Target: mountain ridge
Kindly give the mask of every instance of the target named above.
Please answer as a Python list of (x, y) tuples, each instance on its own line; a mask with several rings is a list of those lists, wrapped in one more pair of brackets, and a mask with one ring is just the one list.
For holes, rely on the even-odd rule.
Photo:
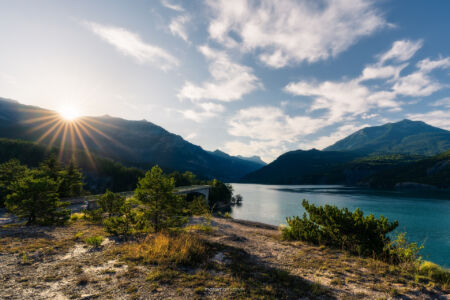
[[(74, 143), (76, 149), (83, 149), (85, 145), (92, 152), (104, 157), (116, 160), (128, 166), (147, 168), (157, 164), (169, 171), (190, 171), (204, 178), (216, 178), (228, 181), (236, 180), (246, 174), (259, 168), (260, 164), (228, 155), (222, 157), (205, 150), (201, 147), (184, 140), (180, 135), (171, 133), (162, 127), (151, 122), (145, 121), (132, 121), (121, 118), (103, 115), (99, 117), (87, 117), (79, 118), (78, 129), (84, 137), (84, 142), (77, 138)], [(39, 140), (43, 144), (51, 146), (56, 130), (55, 128), (50, 134), (45, 133), (53, 124), (39, 128), (51, 115), (57, 116), (56, 112), (34, 106), (24, 105), (16, 102), (0, 98), (0, 137), (14, 139), (21, 139), (35, 142)], [(63, 145), (71, 148), (69, 138), (65, 140), (60, 136), (53, 140), (53, 145)], [(39, 118), (43, 118), (43, 122), (32, 122)], [(76, 129), (73, 135), (77, 136)]]
[(430, 156), (438, 154), (450, 149), (450, 131), (429, 125), (422, 121), (414, 121), (405, 119), (398, 122), (384, 124), (379, 126), (366, 127), (357, 131), (350, 135), (323, 149), (325, 151), (358, 151), (366, 154), (395, 153), (426, 155)]

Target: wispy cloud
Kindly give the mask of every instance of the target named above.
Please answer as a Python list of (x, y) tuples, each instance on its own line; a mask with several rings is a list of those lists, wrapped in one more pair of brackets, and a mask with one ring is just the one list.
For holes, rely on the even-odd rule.
[(331, 134), (323, 136), (318, 137), (313, 140), (310, 140), (306, 142), (302, 142), (297, 146), (301, 149), (308, 149), (312, 148), (321, 149), (325, 148), (346, 137), (351, 134), (369, 125), (366, 124), (360, 124), (362, 125), (354, 124), (346, 124), (341, 126), (334, 130)]
[(445, 109), (443, 110), (436, 110), (424, 113), (420, 113), (410, 114), (407, 115), (407, 118), (414, 120), (423, 121), (431, 125), (449, 130), (450, 130), (450, 109)]
[[(275, 68), (280, 68), (292, 63), (296, 63), (304, 61), (314, 62), (336, 56), (347, 49), (361, 38), (389, 25), (373, 5), (373, 1), (361, 0), (327, 0), (319, 2), (302, 0), (280, 0), (276, 1), (268, 0), (255, 1), (243, 0), (208, 0), (207, 2), (213, 13), (209, 28), (210, 37), (229, 48), (238, 47), (243, 51), (261, 50), (259, 58), (263, 63)], [(236, 33), (239, 38), (235, 38)]]
[[(310, 82), (305, 81), (291, 82), (285, 87), (285, 91), (294, 95), (310, 96), (314, 99), (310, 109), (312, 111), (322, 109), (328, 111), (328, 118), (338, 121), (347, 116), (355, 116), (364, 114), (375, 108), (387, 108), (391, 110), (400, 110), (403, 103), (398, 100), (398, 96), (408, 96), (413, 97), (428, 96), (444, 87), (442, 84), (430, 77), (429, 73), (436, 69), (450, 67), (450, 58), (443, 58), (436, 60), (425, 59), (416, 63), (416, 70), (406, 76), (401, 76), (401, 72), (407, 65), (404, 60), (410, 59), (422, 45), (421, 41), (414, 42), (410, 41), (396, 41), (389, 51), (379, 56), (379, 62), (364, 68), (360, 76), (355, 78), (338, 81)], [(382, 84), (367, 81), (371, 79), (383, 80)], [(389, 60), (403, 63), (386, 65)]]
[(127, 56), (134, 58), (139, 63), (147, 63), (158, 67), (164, 70), (167, 70), (175, 67), (179, 65), (179, 61), (167, 51), (159, 47), (144, 42), (139, 35), (124, 28), (120, 27), (104, 25), (98, 23), (85, 21), (84, 24), (88, 28), (95, 34), (105, 41), (114, 46), (118, 51)]
[(171, 32), (174, 36), (178, 36), (184, 40), (184, 41), (189, 42), (188, 37), (187, 29), (186, 28), (186, 24), (190, 21), (190, 17), (187, 15), (181, 15), (172, 19), (170, 25), (169, 23), (169, 28)]
[(239, 110), (235, 116), (228, 121), (229, 126), (228, 133), (233, 136), (250, 139), (248, 142), (236, 141), (231, 141), (225, 144), (226, 150), (238, 149), (245, 155), (249, 155), (251, 150), (253, 153), (261, 156), (268, 160), (272, 159), (281, 153), (286, 149), (289, 144), (296, 143), (298, 139), (307, 135), (314, 133), (318, 130), (328, 125), (328, 121), (320, 118), (312, 118), (308, 116), (290, 116), (278, 107), (272, 106), (259, 106)]
[(186, 119), (189, 119), (199, 123), (203, 122), (218, 115), (218, 114), (223, 112), (225, 111), (225, 107), (223, 105), (211, 102), (206, 102), (202, 103), (194, 103), (195, 109), (189, 109), (181, 112)]
[(432, 106), (439, 107), (443, 107), (450, 108), (450, 97), (445, 97), (447, 98), (443, 98), (436, 101), (431, 104)]
[(234, 62), (231, 59), (225, 52), (221, 51), (215, 50), (207, 46), (202, 46), (198, 49), (206, 58), (209, 62), (209, 71), (213, 79), (205, 82), (199, 85), (187, 81), (178, 94), (179, 99), (189, 99), (194, 101), (207, 100), (215, 100), (227, 102), (239, 100), (245, 95), (263, 86), (251, 68)]
[(173, 3), (167, 0), (161, 0), (161, 4), (165, 7), (172, 10), (180, 12), (183, 12), (184, 10), (184, 9), (181, 5)]
[(409, 60), (423, 45), (423, 41), (421, 40), (416, 41), (406, 40), (400, 40), (395, 42), (390, 50), (380, 56), (380, 62), (381, 64), (389, 60), (393, 60), (397, 62), (401, 62)]

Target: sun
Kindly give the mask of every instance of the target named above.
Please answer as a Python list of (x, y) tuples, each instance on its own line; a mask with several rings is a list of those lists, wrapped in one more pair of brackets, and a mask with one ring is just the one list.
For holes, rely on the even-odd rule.
[(79, 112), (76, 108), (68, 106), (67, 106), (58, 110), (58, 112), (62, 118), (68, 121), (72, 121), (76, 119), (80, 116)]

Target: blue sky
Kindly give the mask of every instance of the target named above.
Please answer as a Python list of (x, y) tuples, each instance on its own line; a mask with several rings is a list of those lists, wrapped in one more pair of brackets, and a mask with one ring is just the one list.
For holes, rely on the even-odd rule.
[(136, 120), (145, 119), (161, 126), (208, 150), (220, 149), (234, 155), (258, 155), (269, 162), (285, 151), (297, 149), (323, 148), (363, 127), (383, 124), (407, 118), (419, 120), (450, 130), (450, 38), (450, 1), (284, 0), (270, 1), (232, 0), (72, 1), (0, 1), (0, 96), (56, 110), (72, 107), (84, 115), (110, 115)]

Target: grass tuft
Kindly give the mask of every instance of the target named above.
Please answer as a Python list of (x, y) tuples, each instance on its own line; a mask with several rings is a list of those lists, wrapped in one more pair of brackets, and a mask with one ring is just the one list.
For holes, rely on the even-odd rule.
[(93, 236), (86, 238), (85, 241), (87, 244), (95, 247), (99, 247), (103, 241), (104, 239), (104, 237), (102, 236)]
[(202, 262), (209, 256), (209, 251), (207, 245), (201, 240), (193, 234), (182, 233), (176, 234), (159, 233), (153, 236), (148, 236), (144, 242), (140, 243), (131, 243), (123, 246), (122, 251), (124, 254), (124, 258), (128, 260), (139, 261), (144, 263), (157, 264), (192, 265)]

